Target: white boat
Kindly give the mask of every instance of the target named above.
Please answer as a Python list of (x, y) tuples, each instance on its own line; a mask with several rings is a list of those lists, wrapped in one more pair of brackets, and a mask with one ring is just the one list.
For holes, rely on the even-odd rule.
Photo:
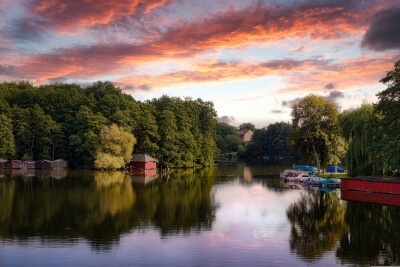
[(286, 170), (281, 174), (281, 178), (285, 180), (283, 181), (290, 182), (302, 182), (309, 178), (310, 177), (307, 171), (288, 170)]

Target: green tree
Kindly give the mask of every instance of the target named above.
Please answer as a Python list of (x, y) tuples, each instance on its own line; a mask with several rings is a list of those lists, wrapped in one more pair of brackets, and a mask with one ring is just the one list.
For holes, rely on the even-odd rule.
[(177, 128), (175, 115), (172, 111), (168, 110), (164, 110), (160, 115), (158, 120), (160, 141), (158, 157), (159, 161), (162, 165), (171, 166), (179, 166), (179, 149), (177, 145), (176, 136)]
[(158, 128), (156, 116), (156, 111), (153, 105), (149, 103), (139, 103), (139, 115), (137, 119), (137, 126), (133, 132), (134, 135), (137, 139), (137, 143), (135, 147), (135, 152), (138, 153), (148, 154), (154, 156), (158, 155), (159, 147), (159, 143), (160, 137), (158, 133)]
[(107, 124), (107, 120), (101, 113), (94, 114), (92, 110), (88, 107), (82, 106), (77, 114), (73, 126), (72, 124), (74, 134), (69, 136), (69, 143), (70, 153), (69, 157), (78, 165), (92, 166), (96, 157), (97, 150), (100, 142), (100, 133), (103, 126)]
[(239, 125), (239, 130), (250, 130), (254, 132), (256, 130), (255, 125), (249, 122), (245, 123), (241, 123), (243, 124)]
[(324, 99), (323, 97), (311, 94), (305, 97), (293, 106), (292, 111), (292, 130), (290, 140), (291, 145), (296, 149), (305, 160), (315, 162), (319, 170), (321, 165), (325, 165), (332, 156), (338, 144), (339, 129), (338, 126), (338, 111), (336, 106), (332, 103)]
[(378, 145), (380, 152), (380, 158), (383, 159), (382, 165), (383, 173), (396, 170), (400, 173), (400, 115), (400, 60), (394, 64), (394, 69), (388, 72), (386, 76), (379, 81), (388, 86), (387, 89), (377, 94), (379, 101), (375, 107), (378, 114), (382, 117), (380, 126), (381, 125), (382, 134)]
[(54, 137), (59, 130), (59, 126), (50, 116), (45, 114), (43, 110), (39, 105), (35, 104), (32, 108), (23, 108), (16, 106), (13, 107), (13, 127), (14, 135), (17, 151), (17, 157), (25, 159), (52, 159), (52, 150), (54, 145), (55, 139)]
[(15, 148), (13, 131), (12, 120), (4, 114), (0, 114), (0, 158), (10, 158), (14, 156), (15, 154)]
[(115, 124), (110, 125), (112, 126), (103, 126), (103, 127), (100, 133), (100, 143), (97, 150), (96, 158), (94, 164), (95, 168), (100, 169), (120, 169), (124, 167), (131, 159), (134, 146), (136, 140), (132, 134), (123, 130)]
[(241, 139), (238, 137), (237, 132), (235, 127), (227, 124), (225, 123), (217, 122), (216, 129), (216, 143), (217, 147), (222, 155), (223, 153), (236, 152), (238, 148), (238, 147), (241, 143)]
[(346, 157), (346, 165), (349, 176), (370, 175), (374, 173), (373, 166), (376, 159), (371, 150), (376, 138), (376, 120), (373, 106), (370, 104), (363, 104), (362, 106), (354, 110), (342, 112), (339, 116), (339, 124), (342, 135), (346, 143), (347, 148)]
[(201, 139), (199, 137), (199, 141), (201, 145), (200, 156), (200, 161), (203, 166), (211, 166), (214, 162), (214, 158), (217, 151), (215, 139), (216, 139), (216, 129), (217, 119), (216, 121), (217, 114), (215, 110), (212, 102), (207, 101), (205, 102), (198, 98), (195, 102), (199, 111), (198, 120), (200, 128)]

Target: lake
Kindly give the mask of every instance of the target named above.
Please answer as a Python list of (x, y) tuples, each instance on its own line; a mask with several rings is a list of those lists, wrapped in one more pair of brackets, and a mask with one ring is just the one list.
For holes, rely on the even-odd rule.
[(38, 173), (27, 176), (4, 173), (0, 179), (0, 266), (349, 266), (400, 265), (400, 208), (369, 203), (345, 201), (341, 198), (340, 189), (327, 192), (316, 189), (293, 189), (279, 179), (279, 172), (291, 166), (265, 164), (241, 164), (202, 170), (172, 171), (161, 174), (155, 179), (129, 175), (121, 172), (68, 171), (62, 175)]

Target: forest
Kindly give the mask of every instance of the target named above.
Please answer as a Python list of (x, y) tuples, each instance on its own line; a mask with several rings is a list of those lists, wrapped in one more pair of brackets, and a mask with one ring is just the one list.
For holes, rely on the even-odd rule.
[(145, 153), (158, 159), (161, 165), (179, 167), (189, 167), (194, 165), (209, 166), (214, 163), (214, 157), (217, 150), (215, 142), (216, 120), (216, 112), (212, 103), (188, 98), (183, 99), (164, 96), (144, 102), (137, 101), (131, 96), (122, 92), (110, 82), (97, 82), (84, 88), (74, 84), (55, 84), (36, 87), (25, 81), (19, 82), (4, 82), (0, 84), (0, 158), (7, 159), (37, 160), (44, 159), (67, 159), (71, 167), (78, 167), (102, 169), (122, 169), (130, 159), (132, 153)]
[[(166, 96), (142, 102), (136, 100), (130, 95), (124, 93), (110, 82), (97, 82), (84, 88), (75, 84), (58, 84), (35, 86), (25, 81), (0, 83), (0, 158), (5, 159), (39, 160), (44, 159), (67, 159), (70, 163), (70, 167), (80, 167), (100, 169), (121, 169), (130, 161), (132, 153), (144, 153), (158, 159), (160, 165), (182, 168), (213, 165), (216, 158), (225, 155), (233, 155), (244, 158), (277, 158), (298, 157), (304, 162), (314, 164), (318, 167), (333, 164), (345, 163), (349, 176), (370, 175), (400, 175), (400, 81), (400, 61), (396, 61), (393, 68), (379, 81), (388, 87), (377, 95), (379, 101), (375, 104), (366, 103), (355, 109), (345, 110), (340, 113), (336, 105), (320, 96), (310, 94), (292, 105), (292, 123), (278, 122), (257, 130), (252, 123), (242, 123), (239, 128), (217, 121), (217, 115), (213, 103), (198, 99), (170, 97)], [(248, 129), (254, 132), (251, 142), (243, 143), (237, 134), (238, 130)]]

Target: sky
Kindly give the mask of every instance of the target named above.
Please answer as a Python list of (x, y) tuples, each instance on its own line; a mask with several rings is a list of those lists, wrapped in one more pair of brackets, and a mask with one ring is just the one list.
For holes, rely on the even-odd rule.
[(400, 58), (400, 0), (177, 0), (0, 0), (0, 81), (14, 81), (27, 80), (36, 85), (60, 83), (75, 83), (85, 87), (97, 81), (111, 81), (125, 93), (132, 95), (139, 102), (167, 95), (171, 97), (189, 98), (213, 102), (219, 120), (235, 126), (249, 122), (260, 128), (276, 122), (291, 122), (291, 105), (308, 94), (319, 95), (337, 104), (339, 111), (356, 108), (365, 103), (377, 103), (376, 94), (388, 87), (379, 82)]

